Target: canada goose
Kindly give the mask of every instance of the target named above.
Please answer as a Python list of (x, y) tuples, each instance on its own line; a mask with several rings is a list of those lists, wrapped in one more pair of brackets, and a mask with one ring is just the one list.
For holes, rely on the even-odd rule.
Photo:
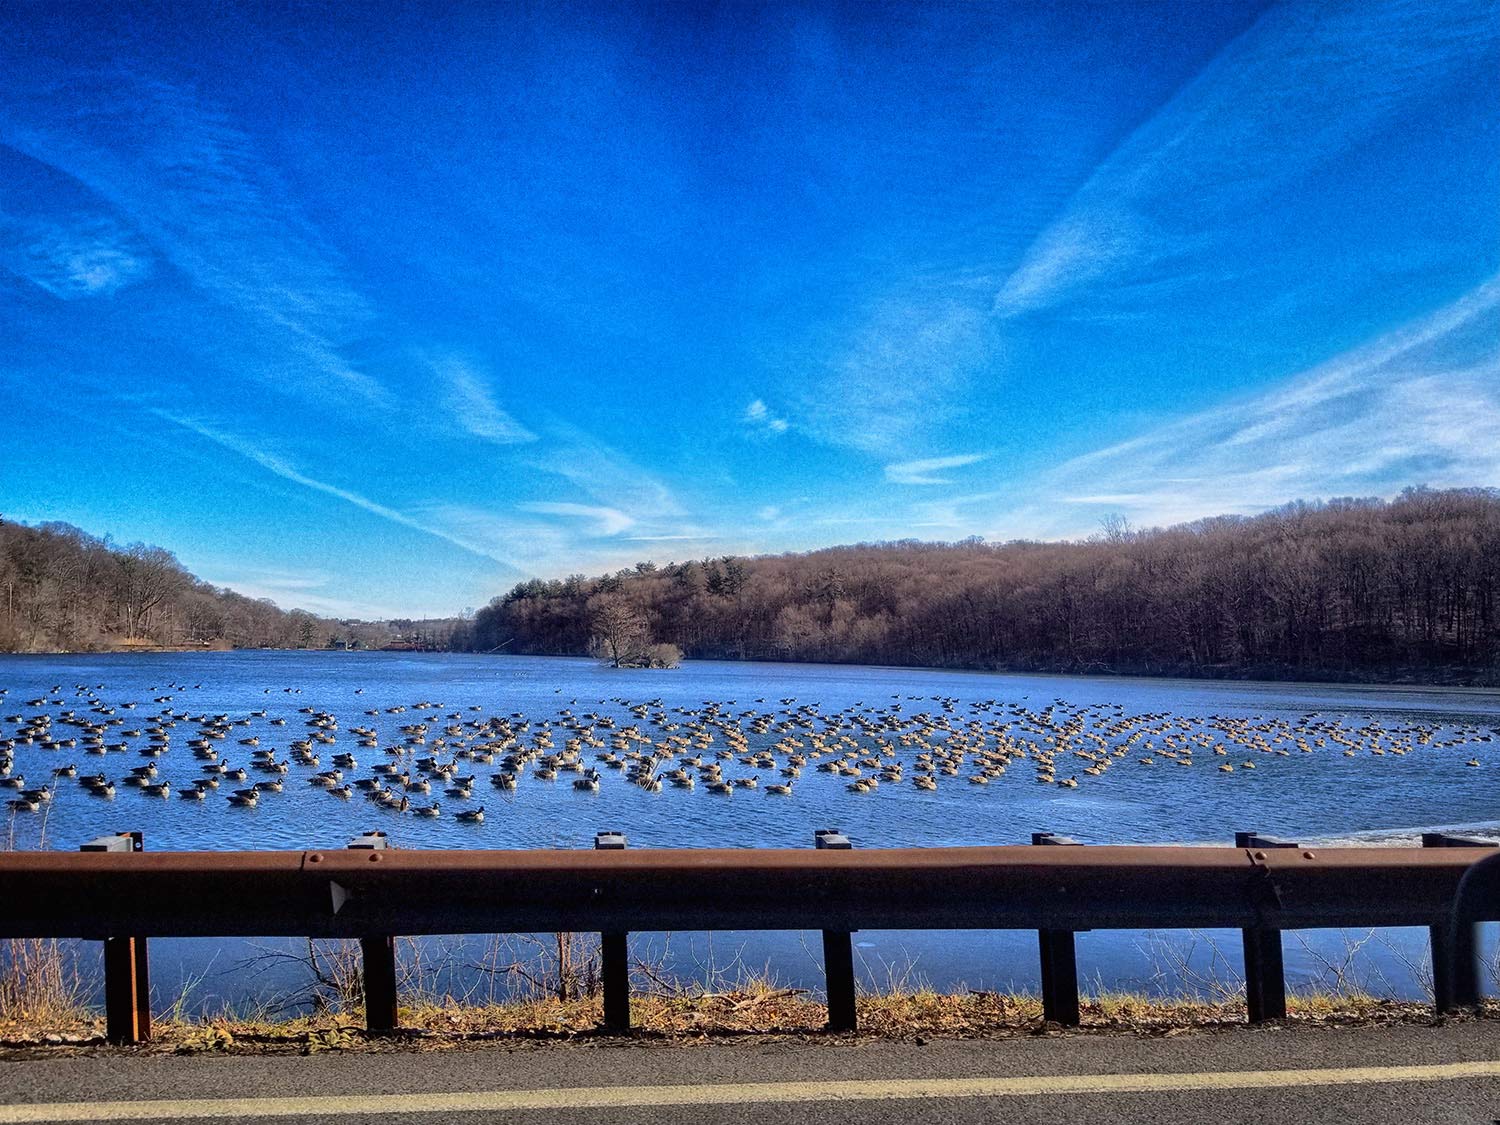
[(770, 784), (765, 787), (765, 791), (767, 795), (774, 795), (789, 796), (793, 795), (793, 785), (791, 781), (784, 784)]
[(480, 806), (474, 809), (460, 811), (454, 816), (457, 821), (468, 823), (481, 823), (484, 819), (484, 806)]
[[(441, 815), (439, 802), (434, 801), (431, 805), (410, 808), (411, 813), (416, 816), (431, 818), (435, 818)], [(405, 797), (402, 802), (405, 803)]]
[(256, 807), (259, 799), (259, 790), (247, 790), (237, 791), (228, 796), (229, 805), (241, 807)]

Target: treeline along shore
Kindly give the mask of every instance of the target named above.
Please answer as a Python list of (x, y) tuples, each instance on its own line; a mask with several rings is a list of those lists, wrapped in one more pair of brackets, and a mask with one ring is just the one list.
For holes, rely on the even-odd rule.
[(54, 522), (34, 526), (0, 519), (0, 651), (83, 651), (239, 648), (325, 648), (350, 636), (350, 624), (324, 619), (302, 610), (283, 610), (268, 600), (251, 598), (197, 579), (167, 549), (140, 543), (119, 547), (66, 523)]
[(689, 658), (859, 663), (961, 669), (1500, 685), (1500, 491), (1493, 489), (1411, 490), (1388, 502), (1377, 498), (1294, 504), (1254, 517), (1224, 516), (1164, 529), (1133, 530), (1116, 520), (1086, 542), (931, 543), (903, 540), (773, 556), (714, 558), (638, 566), (608, 575), (522, 582), (468, 619), (372, 622), (327, 619), (200, 581), (166, 549), (142, 544), (118, 546), (66, 524), (0, 522), (0, 651), (88, 651), (153, 648), (411, 648), (541, 655), (601, 655), (623, 663), (663, 663), (649, 654), (676, 648)]
[(599, 621), (633, 614), (643, 639), (677, 645), (688, 658), (845, 662), (966, 669), (1480, 684), (1500, 684), (1500, 491), (1412, 489), (1390, 502), (1366, 499), (1294, 504), (1255, 517), (1219, 517), (1164, 529), (1135, 531), (1117, 522), (1083, 542), (889, 542), (766, 557), (727, 557), (654, 566), (648, 563), (612, 575), (523, 582), (479, 611), (464, 639), (471, 650), (547, 655), (599, 652)]

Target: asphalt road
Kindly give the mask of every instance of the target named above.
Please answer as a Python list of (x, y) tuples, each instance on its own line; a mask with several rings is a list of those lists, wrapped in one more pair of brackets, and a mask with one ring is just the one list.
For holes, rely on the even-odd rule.
[(444, 1050), (383, 1049), (307, 1056), (169, 1056), (120, 1051), (82, 1057), (0, 1062), (0, 1122), (265, 1120), (303, 1123), (497, 1121), (544, 1125), (648, 1122), (652, 1125), (745, 1125), (755, 1123), (1079, 1122), (1149, 1123), (1201, 1121), (1299, 1125), (1309, 1122), (1493, 1122), (1500, 1118), (1500, 1020), (1442, 1025), (1354, 1029), (1255, 1029), (1146, 1038), (1122, 1035), (1070, 1035), (986, 1041), (838, 1039), (756, 1039), (688, 1045), (612, 1040), (565, 1044), (460, 1046)]

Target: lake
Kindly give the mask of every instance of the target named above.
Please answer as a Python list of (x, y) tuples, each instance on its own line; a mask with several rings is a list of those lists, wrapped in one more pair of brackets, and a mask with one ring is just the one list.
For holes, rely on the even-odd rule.
[[(0, 738), (10, 738), (44, 714), (52, 725), (14, 748), (11, 771), (40, 786), (63, 764), (118, 780), (146, 762), (152, 722), (162, 719), (168, 749), (153, 760), (174, 791), (165, 801), (121, 785), (108, 801), (63, 777), (45, 814), (11, 813), (12, 846), (70, 848), (107, 831), (141, 829), (151, 850), (332, 848), (371, 828), (410, 848), (588, 848), (598, 830), (624, 831), (633, 846), (809, 847), (815, 828), (839, 827), (860, 847), (1024, 843), (1039, 829), (1094, 843), (1228, 843), (1239, 828), (1321, 843), (1413, 843), (1421, 830), (1442, 827), (1499, 838), (1500, 694), (1475, 690), (985, 674), (842, 666), (691, 662), (674, 671), (619, 670), (581, 659), (378, 653), (237, 652), (0, 657)], [(1034, 935), (859, 935), (867, 980), (914, 974), (941, 987), (1035, 986)], [(1214, 958), (1204, 937), (1100, 933), (1079, 936), (1080, 975), (1108, 986), (1167, 990), (1187, 983), (1175, 961), (1189, 947), (1199, 969)], [(429, 820), (375, 806), (360, 793), (342, 801), (308, 782), (342, 751), (358, 759), (339, 784), (370, 776), (374, 764), (452, 759), (476, 778), (471, 799), (448, 795), (440, 778), (429, 793), (403, 792), (412, 806), (440, 802), (442, 814)], [(682, 970), (734, 958), (795, 983), (817, 984), (817, 944), (794, 934), (679, 939), (669, 955)], [(175, 795), (203, 773), (187, 742), (203, 735), (223, 715), (211, 744), (222, 762), (247, 767), (258, 750), (289, 764), (282, 793), (263, 792), (253, 808), (231, 807), (228, 793), (280, 775), (255, 772), (191, 802)], [(1373, 987), (1411, 996), (1418, 989), (1407, 962), (1425, 957), (1414, 936), (1395, 931), (1365, 949)], [(1288, 980), (1315, 982), (1341, 954), (1343, 936), (1288, 938)], [(606, 759), (663, 748), (658, 778), (679, 767), (697, 783), (646, 791)], [(542, 754), (564, 755), (574, 738), (579, 768), (599, 769), (598, 792), (577, 789), (567, 762), (551, 782), (538, 777)], [(205, 943), (158, 943), (190, 973), (209, 963)], [(533, 749), (512, 791), (490, 785), (506, 754)], [(101, 742), (116, 749), (93, 755), (74, 719), (107, 724)], [(319, 765), (296, 763), (291, 745), (316, 733)], [(756, 786), (717, 795), (706, 783), (756, 777)], [(885, 781), (863, 793), (849, 788), (883, 768)], [(453, 814), (482, 805), (483, 823), (462, 823)], [(795, 756), (804, 762), (795, 781), (781, 775)], [(1237, 944), (1224, 937), (1223, 950), (1237, 969)], [(489, 747), (492, 763), (465, 757)], [(790, 796), (766, 791), (791, 780)]]

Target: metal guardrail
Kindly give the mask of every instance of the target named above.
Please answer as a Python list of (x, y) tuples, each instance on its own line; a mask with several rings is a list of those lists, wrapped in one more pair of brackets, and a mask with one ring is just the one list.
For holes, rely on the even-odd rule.
[[(1456, 934), (1453, 912), (1461, 880), (1483, 853), (1472, 841), (1451, 838), (1456, 847), (1310, 849), (1246, 832), (1234, 848), (1078, 846), (1066, 838), (1037, 834), (1033, 846), (855, 850), (841, 833), (820, 832), (817, 849), (628, 849), (621, 833), (600, 833), (593, 851), (394, 850), (378, 832), (359, 837), (345, 850), (270, 852), (143, 852), (129, 835), (97, 840), (82, 853), (18, 852), (0, 854), (0, 938), (74, 938), (104, 941), (108, 1038), (128, 1044), (148, 1037), (146, 938), (281, 936), (359, 939), (364, 952), (367, 1026), (377, 1032), (398, 1026), (393, 935), (601, 932), (606, 1028), (629, 1028), (628, 934), (636, 931), (823, 930), (830, 1030), (855, 1028), (852, 934), (861, 929), (1031, 929), (1039, 932), (1046, 1018), (1074, 1026), (1080, 1017), (1073, 933), (1093, 929), (1237, 928), (1243, 931), (1249, 1019), (1256, 1022), (1286, 1014), (1280, 930), (1364, 926), (1429, 926), (1436, 966), (1473, 951)], [(1500, 916), (1500, 898), (1491, 895), (1468, 909), (1465, 921)]]

